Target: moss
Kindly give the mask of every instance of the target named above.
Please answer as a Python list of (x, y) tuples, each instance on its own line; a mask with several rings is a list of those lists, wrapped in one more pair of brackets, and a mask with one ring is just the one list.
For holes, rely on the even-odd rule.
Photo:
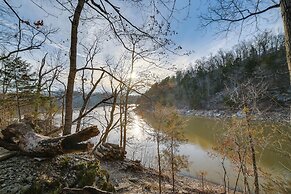
[(23, 190), (22, 189), (21, 194), (37, 194), (42, 192), (41, 188), (41, 184), (38, 182), (36, 182), (32, 184), (31, 187), (27, 188), (29, 189)]
[(115, 191), (113, 186), (109, 180), (109, 175), (107, 171), (100, 168), (100, 163), (97, 161), (75, 161), (72, 157), (68, 156), (64, 156), (57, 159), (57, 164), (55, 167), (59, 169), (58, 173), (52, 173), (53, 169), (45, 169), (41, 176), (36, 179), (30, 187), (20, 193), (27, 194), (36, 194), (40, 193), (51, 194), (55, 194), (60, 193), (62, 188), (66, 185), (66, 186), (73, 187), (82, 188), (86, 186), (95, 186), (103, 190), (110, 191)]
[(102, 190), (111, 192), (115, 192), (115, 188), (114, 187), (110, 182), (106, 181), (102, 180), (104, 181), (100, 181), (97, 185), (98, 188)]
[(109, 180), (109, 173), (104, 169), (100, 169), (98, 172), (98, 176), (102, 177), (107, 180)]
[(89, 186), (94, 185), (103, 190), (108, 191), (115, 191), (114, 187), (109, 181), (109, 175), (107, 171), (103, 169), (100, 168), (100, 166), (99, 162), (94, 161), (91, 162), (84, 162), (80, 163), (77, 165), (75, 167), (78, 172), (77, 177), (78, 182), (77, 185), (79, 187)]
[(60, 193), (62, 186), (60, 182), (60, 180), (48, 181), (40, 180), (33, 183), (30, 188), (21, 191), (22, 194), (37, 194), (41, 193), (48, 194), (56, 194)]
[(106, 191), (115, 192), (115, 188), (114, 187), (109, 181), (109, 174), (106, 170), (102, 169), (101, 168), (98, 172), (98, 178), (96, 182), (96, 186), (101, 189)]
[(95, 181), (95, 177), (97, 176), (97, 172), (98, 172), (100, 167), (98, 162), (81, 162), (76, 165), (75, 168), (77, 171), (77, 178), (78, 184), (77, 182), (77, 187), (83, 187), (89, 185), (94, 185)]
[(70, 163), (71, 158), (67, 157), (69, 156), (63, 156), (65, 157), (61, 157), (59, 160), (59, 164), (61, 168), (68, 168)]

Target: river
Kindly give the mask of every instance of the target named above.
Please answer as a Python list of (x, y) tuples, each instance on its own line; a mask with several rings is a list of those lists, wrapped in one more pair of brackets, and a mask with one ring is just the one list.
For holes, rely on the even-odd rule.
[[(198, 177), (200, 172), (206, 172), (206, 179), (214, 183), (221, 184), (223, 183), (223, 171), (220, 154), (215, 152), (212, 148), (218, 145), (215, 136), (220, 133), (221, 133), (225, 122), (217, 119), (205, 118), (190, 116), (185, 116), (186, 126), (184, 130), (185, 136), (189, 141), (180, 145), (179, 153), (188, 156), (190, 165), (188, 170), (183, 170), (180, 174), (185, 176)], [(149, 125), (138, 115), (132, 111), (130, 114), (131, 121), (129, 125), (128, 136), (128, 149), (127, 158), (135, 160), (141, 160), (146, 167), (156, 168), (156, 144), (151, 135), (154, 129)], [(257, 154), (258, 158), (258, 166), (263, 170), (273, 175), (281, 175), (291, 181), (291, 172), (286, 169), (291, 169), (291, 164), (286, 157), (282, 157), (270, 149), (266, 148), (263, 152)], [(228, 174), (231, 186), (233, 186), (238, 172), (235, 169), (233, 164), (230, 160), (226, 159), (225, 162), (226, 169)], [(102, 128), (102, 119), (94, 120), (94, 118), (101, 118), (104, 114), (101, 109), (97, 110), (84, 122), (87, 124), (97, 124), (101, 130)], [(119, 134), (118, 129), (109, 134), (108, 142), (119, 144)], [(265, 127), (269, 127), (274, 125), (274, 123), (265, 124)], [(91, 140), (93, 142), (97, 141), (98, 137)], [(286, 145), (286, 149), (290, 148), (290, 145)], [(291, 150), (286, 150), (290, 152), (291, 154)]]

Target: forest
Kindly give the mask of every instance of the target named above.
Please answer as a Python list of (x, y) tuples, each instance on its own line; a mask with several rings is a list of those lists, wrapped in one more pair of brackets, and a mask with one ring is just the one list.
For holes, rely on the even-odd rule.
[[(168, 76), (161, 81), (152, 85), (150, 89), (145, 93), (145, 97), (141, 100), (140, 104), (146, 106), (150, 103), (160, 103), (166, 106), (174, 106), (180, 109), (229, 109), (240, 110), (239, 96), (232, 98), (236, 93), (242, 93), (243, 85), (250, 84), (258, 91), (256, 99), (258, 108), (263, 111), (289, 108), (291, 95), (288, 80), (289, 78), (288, 69), (286, 65), (286, 54), (283, 34), (275, 35), (267, 31), (258, 35), (252, 40), (235, 45), (230, 51), (219, 50), (218, 53), (197, 60), (184, 71), (178, 71), (175, 76)], [(149, 102), (146, 97), (152, 99)], [(249, 95), (255, 95), (250, 93)]]

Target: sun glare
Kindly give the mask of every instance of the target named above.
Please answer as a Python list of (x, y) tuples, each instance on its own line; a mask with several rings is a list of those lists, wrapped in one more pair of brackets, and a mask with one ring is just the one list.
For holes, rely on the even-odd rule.
[(137, 78), (137, 74), (134, 72), (132, 72), (129, 77), (131, 80), (136, 80)]

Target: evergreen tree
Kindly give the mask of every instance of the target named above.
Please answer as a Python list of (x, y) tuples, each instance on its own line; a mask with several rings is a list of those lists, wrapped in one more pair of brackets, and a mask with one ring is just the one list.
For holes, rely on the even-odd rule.
[(33, 97), (33, 92), (35, 88), (35, 83), (36, 79), (34, 77), (34, 73), (31, 73), (30, 64), (23, 60), (19, 57), (14, 58), (10, 57), (5, 59), (1, 61), (0, 80), (2, 87), (1, 105), (3, 110), (3, 106), (15, 106), (17, 110), (18, 119), (21, 120), (21, 107), (26, 105), (30, 103), (30, 101)]
[(19, 57), (13, 59), (12, 58), (8, 58), (4, 60), (1, 61), (0, 80), (0, 82), (2, 86), (2, 93), (5, 94), (9, 92), (15, 93), (17, 89), (19, 92), (32, 92), (35, 88), (35, 83), (36, 79), (34, 77), (34, 73), (31, 73), (30, 66), (30, 64), (23, 60)]

